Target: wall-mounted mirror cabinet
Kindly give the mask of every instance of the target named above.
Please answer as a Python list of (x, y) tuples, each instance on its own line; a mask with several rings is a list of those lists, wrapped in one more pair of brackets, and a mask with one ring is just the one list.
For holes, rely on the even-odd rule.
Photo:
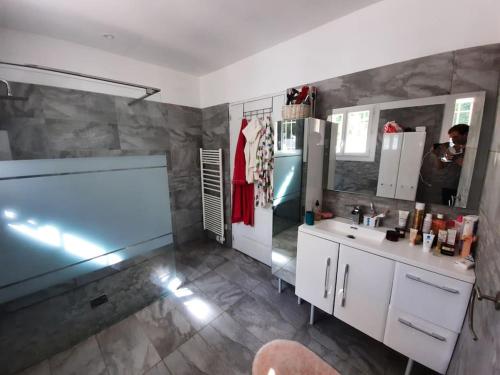
[[(446, 95), (333, 109), (329, 114), (331, 129), (327, 133), (324, 181), (327, 189), (376, 196), (467, 208), (471, 208), (469, 197), (473, 194), (479, 194), (480, 184), (472, 184), (472, 178), (474, 174), (477, 152), (487, 152), (478, 148), (485, 97), (485, 93), (481, 91), (450, 95)], [(393, 133), (384, 132), (384, 124), (395, 121), (405, 131)], [(453, 127), (458, 124), (462, 124), (467, 126)]]

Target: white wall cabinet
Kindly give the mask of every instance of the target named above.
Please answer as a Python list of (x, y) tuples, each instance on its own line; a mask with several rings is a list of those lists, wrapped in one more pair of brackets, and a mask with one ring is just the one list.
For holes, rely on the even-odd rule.
[(392, 133), (384, 134), (383, 138), (377, 189), (377, 196), (407, 200), (415, 200), (426, 136), (426, 132), (408, 132), (404, 133)]
[(339, 248), (340, 244), (298, 231), (297, 259), (296, 280), (295, 293), (300, 297), (326, 312), (332, 315), (333, 311), (335, 292), (335, 286)]
[(333, 315), (379, 341), (383, 340), (394, 272), (394, 261), (340, 244), (335, 303)]
[(394, 198), (396, 189), (400, 155), (401, 155), (401, 150), (403, 139), (403, 133), (386, 133), (383, 137), (381, 156), (379, 169), (379, 173), (377, 191), (377, 196)]

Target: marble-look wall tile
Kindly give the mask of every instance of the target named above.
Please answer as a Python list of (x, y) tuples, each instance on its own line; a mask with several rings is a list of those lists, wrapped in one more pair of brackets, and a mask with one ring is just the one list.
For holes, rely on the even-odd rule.
[[(479, 218), (478, 241), (476, 251), (476, 281), (483, 293), (494, 294), (500, 290), (500, 226), (499, 222), (500, 212), (500, 206), (498, 195), (500, 188), (500, 152), (491, 151), (489, 155), (489, 160), (484, 183), (479, 212)], [(474, 325), (479, 341), (474, 341), (468, 324), (464, 324), (448, 370), (449, 375), (484, 374), (497, 374), (500, 368), (500, 361), (498, 355), (500, 351), (500, 316), (492, 304), (484, 300), (480, 301), (476, 300), (474, 304)], [(495, 132), (500, 128), (499, 117), (497, 117)], [(468, 323), (472, 307), (470, 306), (466, 319)]]
[[(415, 207), (415, 202), (379, 197), (371, 197), (364, 195), (352, 193), (325, 190), (323, 197), (323, 209), (331, 211), (337, 216), (350, 219), (353, 206), (357, 205), (361, 206), (363, 212), (369, 212), (371, 202), (373, 202), (377, 213), (387, 212), (387, 216), (384, 220), (384, 226), (389, 227), (396, 227), (398, 224), (398, 210), (414, 211)], [(455, 218), (459, 215), (476, 214), (478, 210), (458, 208), (452, 208), (447, 206), (435, 204), (427, 204), (425, 209), (429, 212), (438, 213), (443, 213), (448, 218)], [(409, 219), (411, 223), (411, 213)]]
[(106, 124), (94, 122), (81, 121), (73, 119), (68, 120), (62, 119), (45, 119), (46, 145), (47, 149), (53, 151), (89, 149), (117, 149), (120, 147), (116, 123), (106, 123)]
[[(459, 93), (475, 91), (485, 91), (485, 97), (484, 110), (482, 120), (481, 135), (479, 139), (478, 150), (489, 150), (492, 144), (492, 138), (494, 133), (495, 123), (496, 109), (498, 98), (498, 88), (500, 77), (500, 44), (493, 44), (485, 46), (476, 47), (459, 50), (454, 52), (454, 68), (451, 93)], [(482, 188), (487, 164), (488, 156), (487, 152), (477, 152), (476, 159), (471, 185)], [(471, 189), (468, 200), (468, 204), (470, 203), (471, 207), (478, 207), (481, 197), (481, 189)]]
[(14, 160), (47, 158), (49, 153), (47, 147), (47, 134), (45, 126), (45, 119), (42, 117), (5, 117), (0, 119), (0, 130), (7, 130), (12, 154)]
[(497, 108), (495, 126), (494, 132), (490, 149), (491, 151), (500, 152), (500, 95), (497, 102)]
[[(161, 154), (166, 155), (172, 205), (173, 230), (175, 242), (179, 244), (203, 237), (198, 156), (202, 142), (201, 113), (200, 109), (142, 100), (131, 107), (127, 104), (131, 99), (70, 89), (11, 82), (14, 94), (28, 97), (28, 101), (18, 102), (0, 101), (0, 130), (7, 130), (14, 159), (30, 159)], [(151, 271), (169, 269), (167, 257), (143, 260), (130, 266), (117, 264), (112, 272), (103, 272), (102, 276), (85, 278), (54, 287), (46, 292), (9, 305), (7, 310), (0, 311), (0, 373), (8, 374), (69, 348), (81, 340), (139, 310), (163, 294), (167, 288), (157, 279), (151, 279)], [(106, 293), (110, 301), (96, 309), (90, 309), (89, 300)]]
[(13, 95), (28, 98), (26, 101), (22, 101), (0, 100), (0, 119), (18, 117), (39, 118), (43, 118), (42, 98), (39, 86), (30, 84), (15, 82), (10, 82), (10, 84)]
[(359, 105), (414, 98), (421, 98), (431, 96), (448, 94), (451, 86), (450, 80), (452, 69), (453, 54), (448, 52), (389, 65), (330, 79), (312, 83), (318, 89), (318, 97), (316, 105), (316, 117), (326, 120), (326, 114), (330, 109)]
[(231, 218), (231, 192), (230, 169), (230, 156), (229, 133), (229, 104), (222, 104), (202, 109), (202, 129), (203, 133), (202, 140), (202, 146), (206, 149), (215, 149), (222, 148), (223, 152), (224, 187), (225, 196), (224, 203), (224, 215), (227, 228), (225, 231), (225, 245), (231, 247), (232, 243)]

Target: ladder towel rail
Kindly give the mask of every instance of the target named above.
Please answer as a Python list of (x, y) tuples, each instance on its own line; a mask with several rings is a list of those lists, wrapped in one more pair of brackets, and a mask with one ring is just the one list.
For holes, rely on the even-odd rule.
[(222, 159), (222, 149), (212, 150), (205, 150), (200, 147), (200, 159), (201, 181), (202, 196), (203, 218), (203, 223), (204, 229), (213, 232), (216, 236), (218, 242), (223, 243), (225, 239), (224, 236), (224, 201)]

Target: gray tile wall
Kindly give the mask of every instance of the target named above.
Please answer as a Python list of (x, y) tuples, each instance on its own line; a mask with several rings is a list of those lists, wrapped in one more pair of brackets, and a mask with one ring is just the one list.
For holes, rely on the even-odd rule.
[[(318, 89), (316, 116), (323, 119), (327, 119), (327, 112), (334, 108), (397, 100), (420, 98), (431, 96), (484, 90), (486, 94), (481, 137), (479, 143), (479, 150), (489, 149), (494, 127), (500, 64), (500, 44), (493, 44), (434, 55), (385, 66), (313, 83)], [(460, 214), (477, 213), (488, 156), (488, 152), (478, 152), (477, 162), (474, 173), (468, 209), (451, 209), (441, 205), (432, 205), (432, 210), (455, 216)], [(333, 211), (337, 216), (349, 217), (350, 208), (346, 204), (354, 204), (369, 205), (370, 199), (363, 195), (334, 191), (324, 191), (324, 207)], [(390, 209), (390, 216), (385, 223), (391, 226), (396, 223), (397, 210), (401, 207), (412, 207), (409, 202), (371, 197), (380, 208)]]
[(222, 104), (202, 109), (202, 144), (204, 149), (215, 149), (222, 148), (223, 152), (224, 174), (225, 209), (225, 222), (227, 228), (225, 232), (225, 245), (231, 247), (232, 240), (231, 223), (231, 191), (230, 168), (229, 124), (229, 104)]
[(29, 97), (28, 101), (0, 101), (0, 130), (7, 130), (14, 159), (29, 159), (83, 157), (116, 155), (167, 154), (169, 181), (171, 195), (174, 239), (177, 244), (203, 237), (201, 210), (199, 159), (198, 151), (202, 144), (202, 114), (201, 109), (149, 101), (139, 102), (132, 106), (128, 106), (129, 98), (120, 97), (69, 89), (12, 82), (12, 89), (15, 95)]
[[(154, 154), (165, 154), (167, 159), (171, 201), (174, 241), (178, 244), (203, 237), (200, 188), (199, 149), (202, 145), (202, 114), (201, 109), (147, 101), (128, 106), (128, 98), (30, 84), (12, 83), (14, 95), (29, 97), (27, 102), (0, 101), (0, 130), (7, 130), (14, 159), (30, 159)], [(166, 291), (153, 277), (156, 271), (168, 272), (173, 252), (163, 248), (156, 257), (143, 256), (81, 277), (0, 306), (0, 373), (8, 374), (34, 363), (66, 348), (142, 308)], [(110, 301), (94, 311), (90, 308), (89, 301), (105, 293)]]
[[(479, 238), (477, 250), (476, 271), (477, 282), (483, 293), (494, 295), (500, 290), (500, 201), (499, 197), (500, 185), (500, 104), (499, 102), (493, 139), (490, 149), (487, 170), (479, 212)], [(454, 375), (481, 374), (500, 374), (500, 311), (495, 311), (493, 303), (489, 302), (476, 300), (474, 310), (474, 325), (479, 341), (473, 341), (471, 332), (468, 327), (469, 315), (466, 320), (447, 374)]]

